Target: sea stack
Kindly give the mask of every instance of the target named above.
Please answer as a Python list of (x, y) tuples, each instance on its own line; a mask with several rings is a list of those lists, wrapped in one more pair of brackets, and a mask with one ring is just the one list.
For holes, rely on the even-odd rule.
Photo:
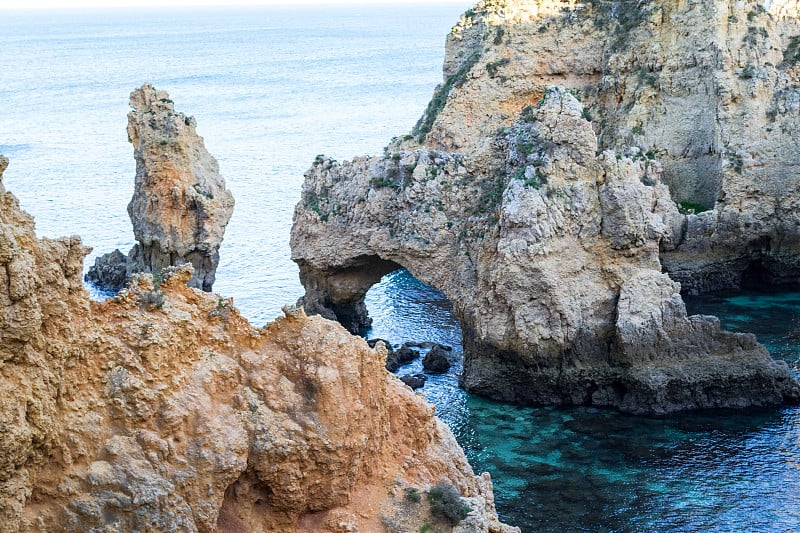
[(678, 281), (691, 291), (738, 286), (751, 275), (775, 282), (799, 280), (800, 244), (795, 177), (800, 155), (793, 132), (799, 131), (800, 30), (796, 2), (755, 3), (714, 1), (586, 2), (481, 1), (464, 15), (448, 38), (443, 81), (412, 133), (394, 140), (381, 157), (364, 157), (340, 163), (319, 156), (306, 175), (301, 200), (296, 209), (291, 244), (305, 289), (305, 309), (339, 320), (353, 332), (369, 322), (362, 298), (383, 274), (403, 266), (422, 281), (437, 287), (451, 300), (462, 327), (465, 352), (463, 384), (467, 390), (501, 400), (521, 403), (612, 406), (631, 413), (659, 414), (691, 409), (772, 405), (800, 400), (800, 386), (784, 362), (774, 361), (753, 336), (722, 331), (716, 317), (687, 316)]
[[(189, 264), (166, 269), (158, 287), (150, 274), (135, 274), (127, 287), (105, 302), (91, 302), (81, 282), (82, 261), (88, 251), (77, 237), (37, 240), (33, 221), (0, 183), (0, 455), (0, 533), (27, 531), (119, 531), (276, 532), (419, 531), (427, 522), (443, 532), (520, 533), (498, 521), (489, 474), (476, 477), (449, 429), (434, 416), (434, 408), (384, 370), (386, 350), (349, 335), (339, 324), (292, 309), (263, 329), (251, 326), (225, 298), (187, 287), (194, 270)], [(419, 496), (441, 483), (453, 488), (458, 503), (470, 511), (455, 525), (436, 516)], [(0, 156), (0, 179), (7, 161)]]
[(174, 104), (165, 91), (157, 91), (148, 83), (130, 94), (131, 111), (128, 115), (128, 138), (134, 148), (136, 167), (134, 194), (128, 209), (137, 243), (126, 256), (117, 250), (98, 259), (87, 275), (87, 280), (110, 290), (119, 290), (135, 272), (159, 273), (163, 268), (188, 263), (195, 267), (189, 286), (211, 292), (219, 259), (219, 250), (225, 230), (233, 211), (234, 200), (219, 172), (217, 161), (207, 152), (202, 138), (196, 132), (196, 119), (174, 111)]

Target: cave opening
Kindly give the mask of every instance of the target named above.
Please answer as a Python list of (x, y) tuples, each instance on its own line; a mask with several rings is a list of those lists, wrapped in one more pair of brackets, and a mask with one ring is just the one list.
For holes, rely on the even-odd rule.
[(750, 262), (746, 268), (742, 271), (741, 278), (741, 288), (747, 290), (764, 290), (769, 289), (772, 284), (772, 277), (769, 271), (765, 266), (763, 260), (760, 258)]
[(226, 488), (222, 505), (217, 518), (217, 532), (222, 533), (246, 533), (259, 530), (259, 526), (252, 524), (255, 517), (256, 521), (265, 520), (272, 514), (272, 504), (274, 497), (272, 488), (262, 482), (254, 472), (249, 469), (244, 472)]
[(304, 304), (308, 313), (321, 315), (326, 318), (338, 321), (351, 333), (361, 335), (369, 328), (371, 322), (364, 301), (367, 291), (386, 274), (401, 268), (398, 264), (374, 255), (363, 255), (351, 259), (347, 264), (340, 267), (326, 270), (314, 270), (300, 263), (300, 275), (301, 281), (306, 290)]

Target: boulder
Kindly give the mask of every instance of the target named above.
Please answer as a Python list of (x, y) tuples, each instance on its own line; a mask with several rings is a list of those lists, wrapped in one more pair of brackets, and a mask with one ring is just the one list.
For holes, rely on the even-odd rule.
[(428, 378), (423, 374), (410, 374), (408, 375), (399, 376), (399, 379), (405, 384), (409, 386), (412, 390), (416, 390), (422, 388), (425, 384)]
[(423, 368), (426, 373), (433, 374), (442, 374), (447, 372), (451, 366), (447, 351), (443, 349), (439, 346), (435, 345), (425, 355), (422, 362)]

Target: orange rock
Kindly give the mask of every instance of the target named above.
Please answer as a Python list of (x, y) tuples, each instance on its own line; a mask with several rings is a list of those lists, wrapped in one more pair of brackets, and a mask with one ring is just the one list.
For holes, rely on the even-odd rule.
[(121, 531), (408, 531), (391, 524), (404, 524), (416, 531), (429, 518), (427, 506), (406, 501), (403, 488), (409, 486), (423, 490), (443, 480), (457, 486), (473, 510), (460, 527), (469, 531), (513, 531), (497, 521), (489, 482), (475, 476), (449, 430), (434, 415), (433, 408), (384, 370), (384, 356), (333, 322), (294, 310), (261, 329), (253, 328), (226, 299), (185, 286), (193, 271), (189, 265), (169, 269), (159, 285), (148, 275), (137, 275), (117, 297), (104, 302), (90, 302), (81, 284), (81, 260), (87, 252), (77, 237), (57, 240), (35, 239), (33, 221), (0, 185), (0, 449), (0, 531), (86, 531), (93, 528)]

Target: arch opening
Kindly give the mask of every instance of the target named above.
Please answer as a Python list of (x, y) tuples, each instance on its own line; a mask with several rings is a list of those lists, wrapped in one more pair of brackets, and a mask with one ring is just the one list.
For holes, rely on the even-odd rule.
[[(463, 337), (461, 324), (449, 299), (438, 289), (420, 281), (405, 269), (398, 269), (386, 275), (368, 291), (364, 301), (372, 319), (372, 325), (365, 333), (365, 337), (372, 344), (380, 338), (396, 353), (400, 352), (401, 356), (393, 360), (391, 354), (387, 360), (387, 368), (414, 389), (423, 391), (428, 401), (437, 406), (437, 414), (451, 426), (463, 424), (467, 394), (459, 385), (464, 363)], [(447, 365), (437, 368), (437, 359), (442, 363), (441, 357), (447, 360)]]
[(359, 335), (364, 333), (371, 323), (364, 300), (367, 291), (385, 275), (402, 267), (398, 264), (375, 255), (363, 255), (352, 259), (340, 267), (321, 270), (315, 269), (306, 264), (300, 263), (300, 279), (307, 292), (300, 302), (309, 314), (318, 314), (326, 318), (340, 322), (351, 333)]

